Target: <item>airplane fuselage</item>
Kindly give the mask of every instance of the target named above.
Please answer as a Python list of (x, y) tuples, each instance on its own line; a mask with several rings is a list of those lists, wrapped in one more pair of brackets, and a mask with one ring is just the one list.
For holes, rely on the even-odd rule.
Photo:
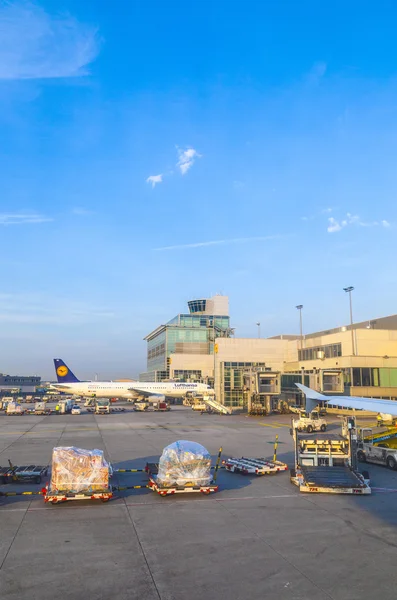
[(136, 382), (132, 381), (126, 382), (109, 381), (101, 382), (90, 381), (86, 382), (80, 382), (54, 383), (51, 387), (59, 391), (74, 395), (87, 396), (94, 396), (108, 398), (116, 397), (130, 399), (138, 398), (142, 395), (162, 395), (168, 397), (178, 398), (186, 396), (188, 392), (199, 394), (210, 394), (214, 392), (209, 385), (201, 383), (155, 382)]

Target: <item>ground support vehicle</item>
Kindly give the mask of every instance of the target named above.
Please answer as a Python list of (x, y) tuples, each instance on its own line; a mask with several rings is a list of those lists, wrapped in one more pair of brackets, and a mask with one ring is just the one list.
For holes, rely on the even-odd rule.
[(392, 470), (397, 470), (397, 449), (388, 447), (388, 440), (395, 438), (395, 433), (391, 432), (378, 433), (372, 434), (372, 430), (363, 428), (361, 431), (360, 439), (357, 445), (357, 458), (359, 462), (376, 464), (385, 466)]
[(95, 414), (110, 414), (111, 410), (110, 404), (110, 400), (106, 399), (97, 399), (95, 403)]
[(14, 402), (9, 402), (7, 405), (6, 411), (6, 415), (9, 416), (14, 416), (18, 415), (19, 416), (24, 414), (24, 411), (21, 405)]
[(248, 411), (248, 414), (252, 416), (267, 416), (267, 411), (265, 407), (261, 404), (252, 402)]
[(64, 502), (74, 500), (101, 500), (102, 502), (106, 502), (113, 497), (113, 488), (110, 486), (102, 490), (99, 490), (74, 493), (72, 492), (65, 492), (57, 490), (51, 490), (47, 485), (43, 490), (42, 489), (45, 503), (51, 502), (53, 504), (63, 503)]
[(197, 403), (193, 403), (191, 407), (193, 411), (198, 411), (202, 413), (205, 412), (207, 412), (207, 405), (203, 402), (199, 402)]
[(320, 417), (319, 413), (317, 412), (308, 413), (304, 411), (301, 411), (298, 419), (292, 419), (292, 428), (301, 431), (306, 431), (311, 434), (314, 431), (326, 431), (327, 423), (325, 419)]
[(244, 457), (240, 458), (229, 458), (222, 463), (227, 471), (236, 473), (240, 473), (244, 475), (250, 474), (259, 475), (271, 475), (288, 470), (287, 464), (277, 461), (272, 461), (261, 458), (247, 458)]
[(141, 402), (138, 402), (134, 403), (133, 410), (142, 412), (147, 410), (149, 406), (149, 402), (139, 401)]
[(351, 434), (347, 437), (333, 433), (301, 433), (295, 428), (293, 432), (295, 447), (295, 469), (291, 470), (291, 483), (296, 484), (301, 492), (318, 493), (365, 494), (371, 494), (368, 472), (359, 473), (353, 464), (352, 443)]
[(228, 415), (232, 414), (232, 410), (228, 407), (227, 407), (215, 400), (215, 397), (210, 395), (203, 395), (202, 400), (204, 404), (208, 407), (209, 407), (214, 411), (220, 414), (227, 415)]
[(25, 411), (29, 414), (40, 415), (47, 415), (52, 413), (51, 409), (47, 408), (45, 402), (36, 402), (35, 405), (34, 410), (30, 409), (27, 411)]
[(154, 402), (153, 402), (151, 407), (153, 411), (165, 412), (170, 410), (170, 408), (169, 404), (165, 401), (156, 401)]
[[(390, 427), (380, 431), (378, 430), (374, 431), (370, 428), (362, 428), (360, 432), (360, 438), (362, 442), (375, 444), (375, 446), (388, 447), (394, 447), (394, 445), (390, 445), (391, 440), (396, 440), (397, 436), (397, 427)], [(394, 444), (394, 442), (391, 443)]]
[(31, 481), (35, 483), (41, 483), (43, 477), (47, 476), (49, 467), (47, 466), (30, 465), (26, 466), (13, 466), (9, 460), (9, 467), (0, 467), (0, 483), (5, 484), (13, 482), (22, 482)]

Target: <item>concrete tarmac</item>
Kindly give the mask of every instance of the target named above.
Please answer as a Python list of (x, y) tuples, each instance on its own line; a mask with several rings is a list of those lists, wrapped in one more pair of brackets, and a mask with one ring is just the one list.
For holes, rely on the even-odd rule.
[[(360, 497), (337, 495), (304, 495), (290, 483), (288, 473), (265, 477), (245, 476), (220, 471), (218, 481), (221, 491), (212, 495), (183, 494), (163, 498), (146, 489), (122, 492), (107, 504), (85, 501), (71, 502), (56, 506), (45, 505), (42, 496), (0, 497), (0, 599), (5, 600), (51, 600), (55, 597), (67, 600), (137, 599), (142, 600), (199, 600), (203, 598), (235, 600), (358, 600), (376, 595), (384, 600), (395, 600), (397, 585), (397, 512), (396, 507), (397, 473), (369, 464), (373, 495)], [(96, 416), (85, 412), (81, 415), (27, 416), (7, 417), (0, 413), (0, 465), (6, 465), (8, 457), (16, 464), (50, 464), (53, 446), (71, 446), (102, 449), (115, 468), (138, 468), (158, 458), (165, 446), (181, 438), (201, 442), (216, 457), (219, 447), (223, 446), (223, 456), (272, 456), (275, 434), (279, 435), (279, 458), (293, 466), (292, 439), (289, 434), (289, 416), (259, 417), (200, 415), (185, 407), (175, 407), (168, 413), (143, 413), (133, 412)], [(116, 475), (114, 485), (132, 485), (147, 481), (144, 473)], [(31, 484), (0, 485), (0, 491), (37, 490), (42, 486)]]

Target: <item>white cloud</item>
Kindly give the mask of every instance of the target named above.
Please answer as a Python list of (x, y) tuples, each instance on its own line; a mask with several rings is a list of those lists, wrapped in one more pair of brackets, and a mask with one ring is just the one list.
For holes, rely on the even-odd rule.
[(32, 224), (36, 224), (53, 221), (53, 219), (44, 215), (39, 214), (35, 213), (0, 213), (0, 225), (13, 225)]
[(147, 183), (151, 183), (153, 189), (158, 183), (162, 183), (162, 179), (163, 175), (161, 174), (157, 175), (155, 175), (149, 176), (146, 180)]
[(283, 236), (275, 235), (266, 236), (243, 238), (237, 238), (218, 240), (209, 241), (197, 242), (186, 244), (176, 245), (156, 248), (153, 250), (159, 251), (178, 250), (183, 249), (205, 247), (219, 245), (223, 245), (245, 243), (266, 241), (270, 240), (279, 239)]
[(180, 170), (182, 175), (185, 175), (194, 163), (196, 158), (200, 158), (201, 156), (195, 149), (191, 148), (187, 148), (186, 150), (182, 150), (178, 148), (178, 159), (177, 166)]
[(94, 214), (94, 212), (90, 210), (86, 209), (82, 207), (76, 207), (72, 209), (72, 214), (79, 216), (89, 216)]
[(327, 230), (330, 234), (331, 233), (337, 232), (341, 230), (343, 225), (338, 222), (335, 218), (331, 217), (328, 220), (329, 224)]
[(328, 225), (327, 230), (329, 233), (333, 233), (338, 232), (342, 229), (348, 226), (353, 225), (364, 227), (375, 227), (377, 226), (390, 227), (390, 223), (385, 220), (379, 221), (369, 221), (371, 222), (362, 221), (358, 215), (352, 215), (351, 213), (347, 213), (345, 218), (338, 220), (333, 217), (328, 217)]
[(22, 0), (14, 2), (0, 2), (0, 80), (59, 78), (87, 76), (87, 67), (97, 56), (99, 47), (96, 30), (92, 27), (81, 24), (70, 16), (65, 14), (51, 15), (34, 3), (27, 0)]

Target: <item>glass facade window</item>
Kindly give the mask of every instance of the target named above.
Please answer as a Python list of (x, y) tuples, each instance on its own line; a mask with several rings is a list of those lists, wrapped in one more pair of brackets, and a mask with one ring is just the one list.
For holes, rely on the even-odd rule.
[[(352, 385), (358, 387), (397, 387), (397, 368), (352, 368)], [(346, 386), (350, 384), (345, 377)]]
[(251, 368), (256, 367), (266, 368), (266, 363), (238, 362), (223, 362), (223, 373), (221, 387), (221, 400), (224, 405), (232, 407), (244, 407), (244, 372)]
[(205, 311), (206, 307), (206, 299), (200, 299), (202, 300), (197, 300), (189, 301), (188, 304), (189, 309), (190, 313), (203, 312)]
[[(154, 331), (147, 339), (147, 372), (158, 371), (166, 371), (169, 375), (169, 360), (171, 354), (191, 354), (212, 355), (214, 351), (215, 338), (220, 337), (229, 337), (232, 332), (230, 328), (230, 318), (226, 316), (221, 316), (193, 314), (179, 314), (163, 326)], [(200, 306), (196, 304), (196, 308), (199, 313)]]
[(176, 379), (182, 381), (200, 381), (202, 377), (202, 371), (200, 370), (180, 370), (176, 369), (178, 370), (174, 370), (174, 379)]
[(157, 335), (148, 341), (147, 348), (147, 371), (166, 370), (166, 331), (165, 329)]
[(333, 358), (342, 356), (342, 347), (341, 343), (333, 344), (298, 350), (298, 361), (315, 360), (323, 356), (326, 358)]

